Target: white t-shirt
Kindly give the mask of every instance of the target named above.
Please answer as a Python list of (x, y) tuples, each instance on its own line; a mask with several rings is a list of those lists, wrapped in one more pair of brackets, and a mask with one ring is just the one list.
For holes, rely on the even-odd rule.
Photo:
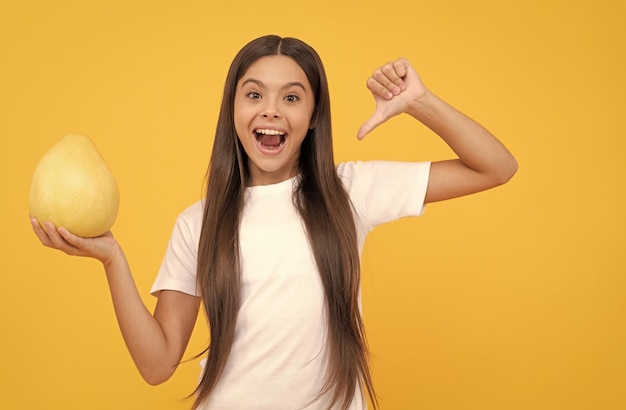
[[(303, 223), (292, 201), (294, 178), (272, 185), (246, 188), (244, 207), (240, 229), (240, 247), (242, 266), (242, 299), (231, 353), (223, 373), (209, 399), (204, 405), (204, 409), (308, 409), (327, 409), (327, 397), (310, 404), (323, 384), (326, 368), (326, 317), (324, 309), (324, 291)], [(422, 215), (430, 167), (429, 162), (413, 163), (372, 161), (340, 163), (337, 171), (352, 201), (356, 214), (359, 254), (362, 249), (367, 234), (377, 225), (404, 217)], [(153, 295), (162, 290), (175, 290), (197, 296), (196, 281), (197, 253), (203, 213), (203, 202), (199, 201), (179, 214), (158, 275), (152, 289)], [(367, 408), (362, 392), (357, 389), (350, 409), (361, 410)]]

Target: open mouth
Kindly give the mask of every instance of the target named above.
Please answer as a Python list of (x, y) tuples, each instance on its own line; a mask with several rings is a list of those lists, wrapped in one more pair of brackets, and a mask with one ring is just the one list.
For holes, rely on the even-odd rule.
[(287, 134), (283, 131), (272, 129), (255, 129), (254, 132), (256, 136), (257, 143), (265, 150), (277, 150), (281, 148), (284, 144), (286, 140)]

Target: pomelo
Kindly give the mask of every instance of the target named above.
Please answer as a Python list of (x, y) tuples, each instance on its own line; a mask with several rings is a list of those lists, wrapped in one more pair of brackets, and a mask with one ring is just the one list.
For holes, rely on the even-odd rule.
[(46, 152), (39, 162), (34, 172), (30, 188), (29, 200), (30, 212), (40, 223), (50, 221), (57, 227), (65, 227), (71, 232), (82, 237), (95, 237), (106, 233), (113, 225), (117, 216), (119, 207), (119, 190), (116, 180), (94, 143), (89, 137), (79, 134), (68, 134)]

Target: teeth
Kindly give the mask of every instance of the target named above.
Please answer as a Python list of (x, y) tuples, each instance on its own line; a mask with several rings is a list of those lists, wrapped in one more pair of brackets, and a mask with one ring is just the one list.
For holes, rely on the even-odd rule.
[(254, 131), (258, 134), (273, 135), (285, 135), (285, 132), (276, 130), (268, 129), (257, 129)]

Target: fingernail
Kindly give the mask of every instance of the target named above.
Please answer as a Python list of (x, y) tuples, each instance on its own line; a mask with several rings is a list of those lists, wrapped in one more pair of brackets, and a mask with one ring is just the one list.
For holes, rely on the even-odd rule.
[(393, 98), (394, 95), (390, 92), (388, 92), (385, 94), (385, 98), (389, 99)]

